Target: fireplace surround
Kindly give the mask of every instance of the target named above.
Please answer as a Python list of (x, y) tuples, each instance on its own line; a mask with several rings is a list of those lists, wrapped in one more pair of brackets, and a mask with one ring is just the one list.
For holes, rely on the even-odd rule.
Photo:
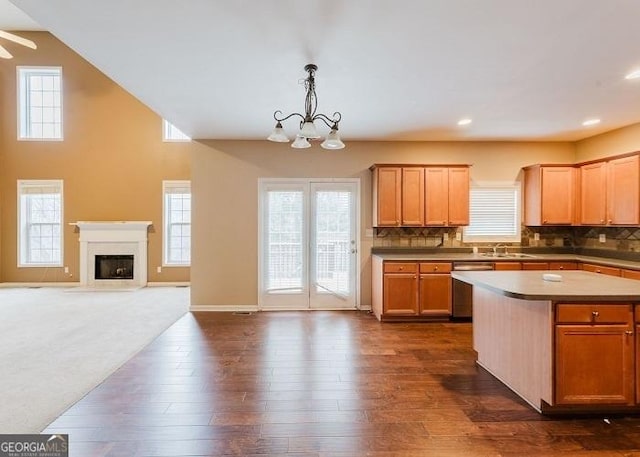
[[(148, 227), (153, 223), (149, 221), (79, 221), (74, 223), (80, 230), (79, 240), (80, 244), (80, 286), (92, 288), (133, 288), (147, 286), (147, 257)], [(111, 266), (104, 262), (105, 258), (111, 260)]]

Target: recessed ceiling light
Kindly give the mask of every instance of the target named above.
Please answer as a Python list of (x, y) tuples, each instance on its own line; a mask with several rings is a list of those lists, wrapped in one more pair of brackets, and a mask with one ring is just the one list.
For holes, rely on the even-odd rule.
[(629, 80), (634, 79), (639, 79), (640, 77), (640, 69), (636, 69), (638, 70), (633, 71), (625, 76), (625, 79)]
[(457, 124), (457, 125), (462, 126), (468, 125), (472, 123), (472, 119), (468, 118), (464, 118), (460, 120), (459, 120)]
[(590, 126), (595, 125), (600, 123), (601, 121), (600, 119), (594, 118), (595, 119), (590, 119), (586, 120), (581, 124), (584, 126)]

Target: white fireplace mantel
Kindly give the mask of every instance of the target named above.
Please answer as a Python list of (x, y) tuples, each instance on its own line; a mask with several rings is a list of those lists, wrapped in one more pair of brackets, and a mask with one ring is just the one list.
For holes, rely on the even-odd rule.
[[(148, 227), (152, 225), (152, 221), (79, 221), (71, 224), (78, 227), (80, 231), (79, 239), (80, 245), (80, 285), (86, 287), (144, 287), (147, 283), (147, 239)], [(134, 279), (105, 280), (95, 279), (95, 255), (134, 255)]]

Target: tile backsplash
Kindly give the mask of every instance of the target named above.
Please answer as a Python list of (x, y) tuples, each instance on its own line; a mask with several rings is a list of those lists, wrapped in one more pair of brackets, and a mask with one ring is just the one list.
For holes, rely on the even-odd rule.
[[(640, 227), (530, 227), (522, 226), (521, 243), (505, 243), (517, 247), (576, 247), (631, 252), (640, 252)], [(391, 227), (387, 228), (374, 228), (373, 247), (425, 247), (434, 248), (441, 247), (445, 248), (483, 246), (492, 245), (496, 243), (465, 243), (456, 236), (462, 238), (462, 228), (450, 227)], [(539, 240), (535, 240), (535, 233), (539, 233)], [(604, 242), (600, 242), (600, 235), (604, 235)]]

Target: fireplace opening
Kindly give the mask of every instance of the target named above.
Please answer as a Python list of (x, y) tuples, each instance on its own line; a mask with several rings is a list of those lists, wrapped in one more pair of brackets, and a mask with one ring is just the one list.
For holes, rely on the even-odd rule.
[(119, 280), (128, 279), (130, 280), (134, 278), (134, 255), (95, 255), (95, 280)]

